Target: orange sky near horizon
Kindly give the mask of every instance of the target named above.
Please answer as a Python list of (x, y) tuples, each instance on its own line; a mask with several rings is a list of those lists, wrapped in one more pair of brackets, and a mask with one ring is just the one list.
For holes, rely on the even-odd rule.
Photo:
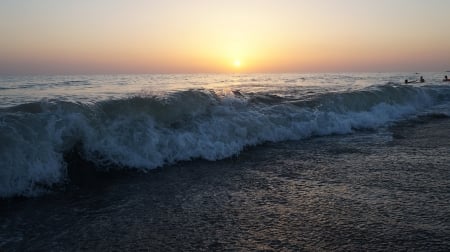
[[(448, 33), (450, 1), (436, 0), (359, 1), (355, 0), (291, 1), (287, 0), (219, 1), (196, 0), (176, 1), (140, 1), (99, 0), (70, 2), (51, 0), (5, 0), (0, 5), (0, 74), (43, 73), (171, 73), (292, 72), (381, 71), (439, 71), (450, 70), (450, 33)], [(240, 61), (239, 67), (234, 61)]]

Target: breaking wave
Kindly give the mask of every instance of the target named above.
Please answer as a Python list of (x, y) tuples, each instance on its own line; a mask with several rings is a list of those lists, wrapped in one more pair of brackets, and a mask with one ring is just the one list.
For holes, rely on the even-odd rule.
[(376, 128), (417, 113), (434, 105), (450, 101), (450, 88), (442, 86), (414, 86), (386, 84), (354, 91), (325, 93), (300, 99), (286, 98), (271, 94), (248, 94), (235, 91), (226, 95), (203, 89), (175, 92), (162, 96), (145, 95), (93, 103), (79, 103), (49, 100), (25, 104), (0, 110), (0, 197), (23, 195), (28, 196), (38, 194), (47, 187), (66, 182), (68, 161), (63, 157), (77, 146), (83, 158), (95, 164), (98, 169), (105, 169), (109, 166), (146, 170), (183, 160), (199, 158), (217, 160), (239, 154), (246, 147), (270, 141), (297, 140), (317, 136), (333, 134), (346, 134), (359, 129)]

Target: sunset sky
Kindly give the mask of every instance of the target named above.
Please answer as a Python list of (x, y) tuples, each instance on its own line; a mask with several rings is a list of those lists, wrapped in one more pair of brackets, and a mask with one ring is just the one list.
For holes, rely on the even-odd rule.
[(212, 0), (157, 1), (143, 0), (86, 0), (72, 1), (50, 0), (0, 0), (0, 74), (59, 73), (170, 73), (293, 72), (378, 71), (439, 71), (450, 70), (450, 1), (445, 0), (239, 0), (216, 1)]

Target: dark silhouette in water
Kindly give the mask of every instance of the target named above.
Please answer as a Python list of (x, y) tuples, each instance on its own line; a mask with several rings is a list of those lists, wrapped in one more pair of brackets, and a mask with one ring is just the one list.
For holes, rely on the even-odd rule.
[(406, 78), (404, 83), (406, 84), (411, 83), (416, 83), (421, 82), (419, 83), (424, 83), (425, 81), (423, 77), (424, 76), (420, 76), (420, 78), (421, 79), (417, 80), (410, 81), (407, 79)]
[(447, 75), (446, 74), (443, 80), (445, 82), (446, 82), (450, 81), (450, 78), (449, 80)]

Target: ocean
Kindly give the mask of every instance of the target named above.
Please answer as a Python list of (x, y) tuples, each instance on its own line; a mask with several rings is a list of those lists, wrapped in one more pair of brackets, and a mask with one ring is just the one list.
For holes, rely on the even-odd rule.
[[(450, 83), (441, 81), (446, 73), (315, 73), (311, 74), (242, 74), (15, 76), (0, 76), (0, 249), (7, 251), (77, 251), (81, 250), (218, 251), (228, 250), (343, 251), (392, 250), (449, 251), (450, 244)], [(425, 77), (425, 83), (404, 83), (404, 79), (415, 80)]]

